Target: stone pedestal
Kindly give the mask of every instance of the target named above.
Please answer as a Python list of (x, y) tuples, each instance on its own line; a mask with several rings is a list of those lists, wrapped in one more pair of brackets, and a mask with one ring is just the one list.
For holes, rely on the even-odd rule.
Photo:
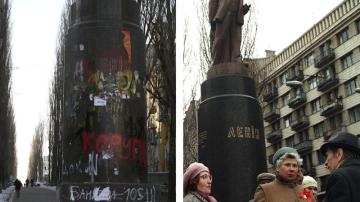
[(266, 171), (266, 159), (262, 110), (257, 100), (255, 84), (253, 79), (249, 77), (247, 65), (240, 63), (223, 63), (212, 67), (209, 71), (207, 80), (201, 86), (201, 102), (198, 113), (199, 162), (201, 162), (208, 166), (213, 176), (212, 194), (220, 201), (233, 202), (231, 201), (247, 202), (252, 198), (257, 185), (256, 176), (260, 173)]

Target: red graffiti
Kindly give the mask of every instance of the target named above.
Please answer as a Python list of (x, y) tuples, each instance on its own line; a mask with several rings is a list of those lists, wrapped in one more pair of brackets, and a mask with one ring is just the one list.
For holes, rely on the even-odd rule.
[(104, 152), (113, 154), (120, 160), (124, 160), (139, 161), (141, 164), (146, 165), (146, 147), (144, 139), (125, 137), (127, 136), (122, 136), (118, 134), (106, 135), (108, 134), (101, 134), (97, 136), (90, 132), (84, 131), (81, 136), (82, 136), (82, 141), (83, 145), (82, 146), (83, 152), (88, 153), (93, 150), (100, 154)]
[(94, 133), (89, 133), (91, 132), (84, 131), (81, 136), (82, 136), (82, 142), (83, 142), (82, 146), (82, 150), (85, 152), (90, 150), (91, 148), (91, 140), (94, 139), (95, 136)]

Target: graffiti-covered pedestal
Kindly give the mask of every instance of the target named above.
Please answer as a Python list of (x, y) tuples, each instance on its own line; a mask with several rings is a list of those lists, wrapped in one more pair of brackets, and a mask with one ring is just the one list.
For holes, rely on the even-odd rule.
[(88, 0), (77, 0), (71, 5), (70, 26), (66, 39), (66, 46), (64, 76), (64, 125), (62, 178), (64, 182), (105, 182), (142, 183), (146, 182), (146, 164), (145, 122), (146, 114), (144, 90), (142, 83), (145, 75), (145, 57), (144, 52), (145, 42), (142, 30), (140, 28), (140, 16), (138, 2), (131, 0), (110, 0), (106, 1)]
[(246, 66), (241, 63), (222, 63), (212, 67), (208, 73), (208, 79), (201, 85), (201, 103), (198, 112), (198, 141), (199, 161), (203, 163), (209, 167), (213, 177), (212, 193), (218, 201), (232, 201), (247, 202), (252, 198), (257, 185), (256, 178), (257, 174), (266, 171), (266, 160), (263, 121), (261, 108), (257, 100), (256, 95), (255, 82), (249, 75)]

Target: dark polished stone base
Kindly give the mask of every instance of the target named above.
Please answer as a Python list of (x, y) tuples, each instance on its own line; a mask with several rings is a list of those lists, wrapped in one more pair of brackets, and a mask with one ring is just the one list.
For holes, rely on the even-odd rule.
[(234, 201), (247, 202), (253, 198), (254, 191), (257, 186), (256, 177), (260, 172), (266, 172), (266, 161), (264, 132), (262, 114), (262, 110), (257, 100), (254, 80), (249, 77), (247, 66), (241, 63), (224, 63), (212, 67), (208, 73), (208, 79), (201, 85), (201, 103), (198, 112), (199, 161), (208, 166), (213, 175), (212, 193), (218, 201)]

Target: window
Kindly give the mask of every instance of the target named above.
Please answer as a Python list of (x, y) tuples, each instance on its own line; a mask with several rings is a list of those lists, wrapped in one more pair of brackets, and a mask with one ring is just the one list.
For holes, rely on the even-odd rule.
[(276, 151), (282, 147), (281, 142), (282, 141), (277, 142), (279, 143), (273, 144), (274, 148), (274, 151)]
[(360, 20), (359, 18), (356, 22), (357, 33), (359, 34), (360, 32)]
[(320, 53), (322, 57), (330, 55), (331, 53), (330, 45), (331, 41), (330, 40), (328, 41), (319, 47), (320, 51)]
[(291, 115), (287, 115), (289, 116), (284, 117), (284, 120), (285, 128), (290, 126), (291, 119)]
[(313, 165), (311, 153), (309, 154), (308, 154), (301, 156), (303, 160), (303, 166), (306, 172), (304, 173), (309, 173), (312, 169)]
[(315, 60), (314, 61), (314, 56), (312, 52), (311, 54), (307, 55), (309, 56), (306, 56), (304, 63), (305, 67), (309, 67), (309, 66), (313, 65)]
[(319, 111), (320, 111), (320, 98), (317, 99), (311, 102), (312, 112), (315, 113)]
[(283, 95), (282, 98), (283, 106), (287, 105), (289, 101), (289, 93), (287, 93)]
[(271, 124), (273, 131), (276, 131), (280, 129), (280, 121), (277, 121)]
[(360, 121), (360, 105), (359, 105), (355, 107), (354, 107), (350, 109), (349, 108), (350, 123), (354, 123), (355, 122)]
[(310, 139), (309, 138), (309, 137), (307, 129), (305, 130), (300, 132), (299, 135), (299, 142), (303, 142)]
[(286, 73), (283, 73), (285, 74), (280, 75), (279, 80), (279, 85), (280, 83), (279, 87), (280, 86), (286, 83)]
[(292, 136), (286, 139), (286, 145), (289, 147), (294, 147), (294, 136)]
[(324, 122), (320, 123), (314, 126), (315, 139), (316, 138), (320, 138), (319, 137), (323, 136), (324, 130), (324, 125), (323, 123)]
[(349, 67), (353, 65), (353, 61), (352, 57), (353, 53), (352, 52), (348, 54), (341, 58), (341, 65), (343, 69), (347, 69)]
[(317, 150), (318, 165), (324, 164), (326, 160), (325, 156), (322, 154), (320, 150)]
[(338, 32), (338, 36), (337, 34), (339, 45), (344, 43), (345, 42), (349, 39), (348, 28), (346, 28), (339, 33)]
[(357, 88), (356, 78), (353, 79), (345, 83), (345, 95), (347, 96), (351, 95), (355, 93), (355, 89)]
[(317, 77), (311, 77), (308, 81), (310, 90), (314, 89), (315, 88), (316, 88), (318, 83), (317, 82)]
[(330, 129), (332, 130), (336, 130), (341, 128), (342, 126), (342, 118), (341, 114), (338, 115), (330, 118)]

